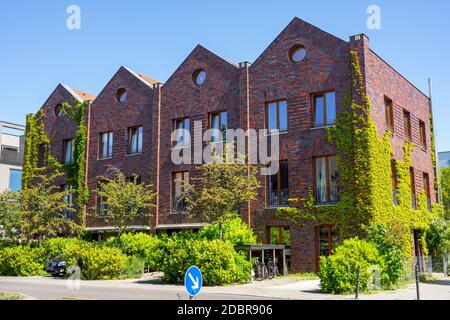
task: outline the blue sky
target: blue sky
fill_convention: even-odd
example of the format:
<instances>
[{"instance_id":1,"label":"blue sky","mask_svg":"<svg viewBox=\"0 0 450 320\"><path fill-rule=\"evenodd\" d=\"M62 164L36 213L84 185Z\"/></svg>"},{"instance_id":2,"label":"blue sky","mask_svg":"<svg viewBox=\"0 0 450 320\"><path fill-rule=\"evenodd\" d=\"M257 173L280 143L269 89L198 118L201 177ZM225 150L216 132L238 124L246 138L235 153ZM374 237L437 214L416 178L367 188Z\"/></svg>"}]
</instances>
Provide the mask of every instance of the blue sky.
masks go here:
<instances>
[{"instance_id":1,"label":"blue sky","mask_svg":"<svg viewBox=\"0 0 450 320\"><path fill-rule=\"evenodd\" d=\"M2 99L0 106L0 120L23 123L27 113L36 111L59 82L97 95L120 66L124 65L164 82L197 44L201 44L225 58L235 62L254 61L295 15L345 40L352 35L364 32L369 36L372 48L424 92L428 92L427 79L431 77L433 82L438 151L450 150L450 110L447 103L450 99L450 36L450 3L446 0L411 1L357 0L336 1L284 0L275 1L255 0L199 0L129 1L97 0L46 1L2 0L0 6L0 91ZM81 30L70 30L66 29L67 7L74 4L81 8ZM369 30L366 25L368 5L377 4L381 9L381 30Z\"/></svg>"}]
</instances>

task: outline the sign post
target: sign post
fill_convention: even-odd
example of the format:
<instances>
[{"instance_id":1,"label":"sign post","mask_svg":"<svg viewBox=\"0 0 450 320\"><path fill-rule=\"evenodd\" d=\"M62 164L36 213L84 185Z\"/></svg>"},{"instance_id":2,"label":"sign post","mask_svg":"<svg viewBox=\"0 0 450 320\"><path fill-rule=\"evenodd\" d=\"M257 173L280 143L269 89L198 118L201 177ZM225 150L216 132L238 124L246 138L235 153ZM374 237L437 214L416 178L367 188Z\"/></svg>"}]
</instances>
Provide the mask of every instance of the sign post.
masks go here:
<instances>
[{"instance_id":1,"label":"sign post","mask_svg":"<svg viewBox=\"0 0 450 320\"><path fill-rule=\"evenodd\" d=\"M195 266L191 266L186 272L184 282L186 291L190 297L190 300L197 296L200 292L203 284L203 280L201 272L199 268Z\"/></svg>"}]
</instances>

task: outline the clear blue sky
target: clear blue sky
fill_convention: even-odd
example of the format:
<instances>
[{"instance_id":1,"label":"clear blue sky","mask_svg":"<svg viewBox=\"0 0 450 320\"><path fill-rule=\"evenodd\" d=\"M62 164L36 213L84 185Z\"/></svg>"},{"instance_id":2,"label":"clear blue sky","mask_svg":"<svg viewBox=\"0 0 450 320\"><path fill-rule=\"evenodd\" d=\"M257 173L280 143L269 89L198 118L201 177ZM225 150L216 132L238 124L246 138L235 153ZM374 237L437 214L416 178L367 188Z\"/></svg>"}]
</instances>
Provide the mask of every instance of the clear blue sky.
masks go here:
<instances>
[{"instance_id":1,"label":"clear blue sky","mask_svg":"<svg viewBox=\"0 0 450 320\"><path fill-rule=\"evenodd\" d=\"M255 60L258 56L295 16L305 20L345 40L352 35L365 32L370 38L372 48L424 92L428 92L427 77L433 78L438 151L450 150L450 35L450 3L446 0L411 1L357 0L336 1L316 0L281 0L277 1L253 0L201 0L116 1L96 0L46 1L2 0L0 6L0 91L2 99L0 105L0 119L13 122L24 123L25 115L38 109L59 82L86 91L97 94L122 64L164 82L197 44L201 44L225 58L237 62ZM374 3L381 8L382 30L368 30L366 26L366 8ZM81 30L70 31L66 27L66 9L71 3L81 7Z\"/></svg>"}]
</instances>

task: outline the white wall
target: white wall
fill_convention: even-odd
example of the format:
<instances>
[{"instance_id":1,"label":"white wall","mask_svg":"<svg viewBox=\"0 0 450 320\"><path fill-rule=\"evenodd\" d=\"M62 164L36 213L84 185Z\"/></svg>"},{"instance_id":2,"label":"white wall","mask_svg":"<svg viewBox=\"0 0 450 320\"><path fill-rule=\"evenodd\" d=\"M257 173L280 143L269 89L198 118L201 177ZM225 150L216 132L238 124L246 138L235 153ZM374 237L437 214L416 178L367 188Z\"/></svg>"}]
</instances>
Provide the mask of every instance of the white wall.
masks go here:
<instances>
[{"instance_id":1,"label":"white wall","mask_svg":"<svg viewBox=\"0 0 450 320\"><path fill-rule=\"evenodd\" d=\"M20 167L8 165L0 164L0 192L2 192L8 189L9 188L10 170L11 169L23 170L22 169L21 167Z\"/></svg>"}]
</instances>

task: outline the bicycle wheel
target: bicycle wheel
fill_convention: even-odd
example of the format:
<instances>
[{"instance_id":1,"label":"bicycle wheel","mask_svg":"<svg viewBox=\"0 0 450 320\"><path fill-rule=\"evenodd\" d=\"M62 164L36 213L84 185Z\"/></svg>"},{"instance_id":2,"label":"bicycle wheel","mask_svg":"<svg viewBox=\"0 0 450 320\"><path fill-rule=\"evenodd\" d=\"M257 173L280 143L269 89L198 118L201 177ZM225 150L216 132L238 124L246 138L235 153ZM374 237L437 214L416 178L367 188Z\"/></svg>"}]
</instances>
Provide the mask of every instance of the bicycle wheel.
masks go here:
<instances>
[{"instance_id":1,"label":"bicycle wheel","mask_svg":"<svg viewBox=\"0 0 450 320\"><path fill-rule=\"evenodd\" d=\"M271 280L272 279L273 279L275 275L274 265L275 264L271 261L270 260L267 266L267 278Z\"/></svg>"}]
</instances>

